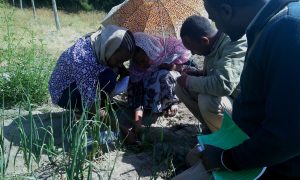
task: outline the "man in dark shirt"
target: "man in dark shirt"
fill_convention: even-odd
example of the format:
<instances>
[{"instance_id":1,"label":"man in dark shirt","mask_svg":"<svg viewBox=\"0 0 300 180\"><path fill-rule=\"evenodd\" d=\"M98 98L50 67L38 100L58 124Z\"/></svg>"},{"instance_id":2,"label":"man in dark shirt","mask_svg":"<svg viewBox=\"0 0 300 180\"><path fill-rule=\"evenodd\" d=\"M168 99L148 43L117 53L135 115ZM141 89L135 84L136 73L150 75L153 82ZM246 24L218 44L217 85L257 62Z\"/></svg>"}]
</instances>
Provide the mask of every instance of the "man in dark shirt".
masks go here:
<instances>
[{"instance_id":1,"label":"man in dark shirt","mask_svg":"<svg viewBox=\"0 0 300 180\"><path fill-rule=\"evenodd\" d=\"M227 150L223 150L212 146L208 146L205 151L201 153L203 163L207 170L224 169L236 171L253 168L264 167L268 168L260 179L300 179L300 4L299 0L204 0L205 6L210 18L214 21L218 29L229 35L232 41L239 39L246 33L248 42L248 51L246 56L245 63L240 82L241 90L233 105L233 119L240 128L249 135L250 139L237 146Z\"/></svg>"}]
</instances>

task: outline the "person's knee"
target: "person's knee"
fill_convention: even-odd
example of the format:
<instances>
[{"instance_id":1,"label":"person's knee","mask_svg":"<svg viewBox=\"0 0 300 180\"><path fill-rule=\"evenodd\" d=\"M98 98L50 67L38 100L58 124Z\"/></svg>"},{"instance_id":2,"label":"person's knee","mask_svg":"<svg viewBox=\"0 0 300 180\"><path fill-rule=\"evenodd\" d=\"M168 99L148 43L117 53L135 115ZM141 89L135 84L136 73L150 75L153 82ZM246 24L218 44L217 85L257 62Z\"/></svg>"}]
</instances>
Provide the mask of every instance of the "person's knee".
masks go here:
<instances>
[{"instance_id":1,"label":"person's knee","mask_svg":"<svg viewBox=\"0 0 300 180\"><path fill-rule=\"evenodd\" d=\"M200 110L202 114L209 113L218 114L222 108L221 101L221 97L219 97L208 95L199 94L198 97L198 105Z\"/></svg>"},{"instance_id":2,"label":"person's knee","mask_svg":"<svg viewBox=\"0 0 300 180\"><path fill-rule=\"evenodd\" d=\"M194 147L194 148L189 151L185 158L186 163L188 166L192 166L196 164L201 161L200 154L200 153L197 146Z\"/></svg>"}]
</instances>

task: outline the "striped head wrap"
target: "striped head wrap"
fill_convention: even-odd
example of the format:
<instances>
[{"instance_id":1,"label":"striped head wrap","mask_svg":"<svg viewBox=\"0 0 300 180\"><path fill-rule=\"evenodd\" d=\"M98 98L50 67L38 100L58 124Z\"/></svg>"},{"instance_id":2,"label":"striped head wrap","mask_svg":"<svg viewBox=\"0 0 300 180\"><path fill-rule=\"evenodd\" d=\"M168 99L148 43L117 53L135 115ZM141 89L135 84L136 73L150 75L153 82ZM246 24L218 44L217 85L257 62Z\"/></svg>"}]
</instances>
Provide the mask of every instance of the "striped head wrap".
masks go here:
<instances>
[{"instance_id":1,"label":"striped head wrap","mask_svg":"<svg viewBox=\"0 0 300 180\"><path fill-rule=\"evenodd\" d=\"M113 25L109 25L103 28L90 35L91 39L91 42L92 46L97 58L97 62L101 64L107 65L107 60L121 47L123 47L127 49L132 53L133 53L135 46L135 42L132 33L125 28Z\"/></svg>"}]
</instances>

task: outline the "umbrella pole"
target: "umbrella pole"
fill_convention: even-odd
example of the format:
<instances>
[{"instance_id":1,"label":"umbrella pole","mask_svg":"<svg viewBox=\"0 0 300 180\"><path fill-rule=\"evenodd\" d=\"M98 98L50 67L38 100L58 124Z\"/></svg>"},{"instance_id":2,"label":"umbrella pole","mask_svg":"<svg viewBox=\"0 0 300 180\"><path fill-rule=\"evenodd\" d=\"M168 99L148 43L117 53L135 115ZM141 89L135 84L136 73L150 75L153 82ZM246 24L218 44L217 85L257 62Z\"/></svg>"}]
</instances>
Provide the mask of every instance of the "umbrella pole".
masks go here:
<instances>
[{"instance_id":1,"label":"umbrella pole","mask_svg":"<svg viewBox=\"0 0 300 180\"><path fill-rule=\"evenodd\" d=\"M160 10L161 27L162 35L164 43L164 53L166 56L166 44L165 35L163 23L163 13L161 8L159 8ZM161 0L157 0L158 8L159 6L159 1Z\"/></svg>"}]
</instances>

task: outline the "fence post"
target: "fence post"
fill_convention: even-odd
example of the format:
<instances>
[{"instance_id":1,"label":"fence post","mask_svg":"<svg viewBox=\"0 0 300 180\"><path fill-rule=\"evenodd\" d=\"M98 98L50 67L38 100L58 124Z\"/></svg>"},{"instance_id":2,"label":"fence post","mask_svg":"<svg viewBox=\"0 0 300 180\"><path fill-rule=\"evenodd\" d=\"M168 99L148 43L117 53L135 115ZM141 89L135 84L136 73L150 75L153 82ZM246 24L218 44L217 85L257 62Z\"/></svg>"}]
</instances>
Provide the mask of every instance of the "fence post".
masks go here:
<instances>
[{"instance_id":1,"label":"fence post","mask_svg":"<svg viewBox=\"0 0 300 180\"><path fill-rule=\"evenodd\" d=\"M23 5L22 0L19 0L20 4L20 7L23 11Z\"/></svg>"},{"instance_id":2,"label":"fence post","mask_svg":"<svg viewBox=\"0 0 300 180\"><path fill-rule=\"evenodd\" d=\"M61 28L58 14L57 10L56 1L54 0L52 0L53 11L56 25L56 29L59 30Z\"/></svg>"},{"instance_id":3,"label":"fence post","mask_svg":"<svg viewBox=\"0 0 300 180\"><path fill-rule=\"evenodd\" d=\"M35 20L36 18L36 10L34 0L31 0L33 10L33 14Z\"/></svg>"}]
</instances>

